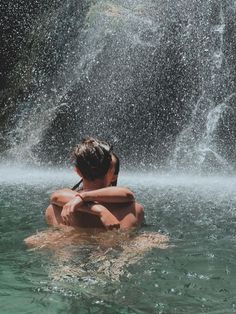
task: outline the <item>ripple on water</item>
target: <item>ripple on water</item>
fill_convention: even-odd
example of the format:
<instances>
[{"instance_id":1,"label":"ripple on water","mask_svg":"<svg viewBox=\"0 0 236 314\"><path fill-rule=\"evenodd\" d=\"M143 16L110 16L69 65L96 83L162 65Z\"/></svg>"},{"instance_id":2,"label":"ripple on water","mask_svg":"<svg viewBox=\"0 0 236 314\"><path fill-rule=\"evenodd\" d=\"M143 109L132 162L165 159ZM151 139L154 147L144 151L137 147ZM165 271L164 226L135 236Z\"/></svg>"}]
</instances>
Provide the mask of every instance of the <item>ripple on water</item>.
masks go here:
<instances>
[{"instance_id":1,"label":"ripple on water","mask_svg":"<svg viewBox=\"0 0 236 314\"><path fill-rule=\"evenodd\" d=\"M147 224L138 235L157 232L161 230L170 237L168 245L161 248L155 247L137 254L131 248L142 248L142 241L136 241L130 248L124 239L113 247L106 233L105 242L98 244L98 239L95 235L80 245L73 243L56 250L45 248L41 250L28 250L22 240L38 231L47 229L43 216L50 192L58 186L71 186L78 180L71 169L66 170L38 169L23 167L17 170L14 166L8 168L0 166L1 195L0 206L0 248L1 310L11 313L39 312L46 313L70 313L74 311L108 313L235 313L236 267L236 233L235 229L236 215L236 177L174 177L169 175L126 173L121 174L119 185L128 185L133 189L139 201L145 205ZM147 237L144 249L152 242Z\"/></svg>"}]
</instances>

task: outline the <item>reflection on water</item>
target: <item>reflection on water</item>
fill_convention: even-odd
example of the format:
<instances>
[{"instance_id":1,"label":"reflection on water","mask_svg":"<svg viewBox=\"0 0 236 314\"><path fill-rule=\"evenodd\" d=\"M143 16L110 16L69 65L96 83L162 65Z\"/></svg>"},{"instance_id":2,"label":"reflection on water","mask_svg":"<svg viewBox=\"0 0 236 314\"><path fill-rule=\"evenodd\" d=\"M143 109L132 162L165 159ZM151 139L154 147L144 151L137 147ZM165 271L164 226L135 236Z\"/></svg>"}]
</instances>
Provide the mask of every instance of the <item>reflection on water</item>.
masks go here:
<instances>
[{"instance_id":1,"label":"reflection on water","mask_svg":"<svg viewBox=\"0 0 236 314\"><path fill-rule=\"evenodd\" d=\"M0 287L1 309L3 313L139 313L236 313L235 291L236 287L236 177L177 177L168 175L126 174L121 175L120 184L130 186L134 191L139 201L145 205L147 225L136 233L129 236L121 233L105 233L79 236L72 232L65 238L62 231L47 229L43 215L51 191L60 186L72 186L76 181L76 177L64 170L21 169L21 175L11 167L1 172L0 225ZM38 237L50 238L50 232L54 237L52 248L41 241L42 249L28 249L22 240L36 233ZM153 238L149 238L150 234L154 235L160 233L169 237L168 246L165 241L161 250L159 242L152 247ZM60 172L64 174L61 180Z\"/></svg>"},{"instance_id":2,"label":"reflection on water","mask_svg":"<svg viewBox=\"0 0 236 314\"><path fill-rule=\"evenodd\" d=\"M168 247L168 237L157 232L133 233L114 231L107 232L93 231L88 231L81 229L66 228L62 230L49 230L41 232L27 238L25 242L29 247L33 247L36 250L49 249L53 252L54 258L57 262L57 266L51 269L51 278L54 280L62 280L66 278L77 279L87 277L96 277L96 281L101 279L101 275L105 276L105 280L119 281L122 275L127 271L127 267L136 263L143 258L145 254L154 248L165 249ZM83 257L86 256L85 261L81 261L81 252Z\"/></svg>"}]
</instances>

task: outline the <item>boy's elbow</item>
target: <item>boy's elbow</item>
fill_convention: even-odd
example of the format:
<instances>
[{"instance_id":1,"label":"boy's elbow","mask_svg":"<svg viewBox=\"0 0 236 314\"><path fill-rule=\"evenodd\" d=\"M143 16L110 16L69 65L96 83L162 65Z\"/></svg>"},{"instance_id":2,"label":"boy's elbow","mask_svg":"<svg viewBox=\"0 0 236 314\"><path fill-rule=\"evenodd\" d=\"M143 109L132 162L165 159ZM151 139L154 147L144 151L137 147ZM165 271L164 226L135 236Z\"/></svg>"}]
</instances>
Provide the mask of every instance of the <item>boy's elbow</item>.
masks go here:
<instances>
[{"instance_id":1,"label":"boy's elbow","mask_svg":"<svg viewBox=\"0 0 236 314\"><path fill-rule=\"evenodd\" d=\"M132 191L128 191L126 195L127 199L131 202L134 202L135 198L134 197L134 193Z\"/></svg>"},{"instance_id":2,"label":"boy's elbow","mask_svg":"<svg viewBox=\"0 0 236 314\"><path fill-rule=\"evenodd\" d=\"M130 189L126 188L125 189L124 193L125 195L125 199L129 201L130 202L134 202L135 200L134 194Z\"/></svg>"},{"instance_id":3,"label":"boy's elbow","mask_svg":"<svg viewBox=\"0 0 236 314\"><path fill-rule=\"evenodd\" d=\"M56 204L58 200L58 194L56 191L52 193L50 197L50 203L52 204Z\"/></svg>"},{"instance_id":4,"label":"boy's elbow","mask_svg":"<svg viewBox=\"0 0 236 314\"><path fill-rule=\"evenodd\" d=\"M141 224L144 220L145 213L144 212L144 208L141 204L137 203L136 202L135 207L136 213L139 224Z\"/></svg>"},{"instance_id":5,"label":"boy's elbow","mask_svg":"<svg viewBox=\"0 0 236 314\"><path fill-rule=\"evenodd\" d=\"M48 206L48 207L45 212L45 219L48 225L53 225L52 220L52 210L51 206Z\"/></svg>"}]
</instances>

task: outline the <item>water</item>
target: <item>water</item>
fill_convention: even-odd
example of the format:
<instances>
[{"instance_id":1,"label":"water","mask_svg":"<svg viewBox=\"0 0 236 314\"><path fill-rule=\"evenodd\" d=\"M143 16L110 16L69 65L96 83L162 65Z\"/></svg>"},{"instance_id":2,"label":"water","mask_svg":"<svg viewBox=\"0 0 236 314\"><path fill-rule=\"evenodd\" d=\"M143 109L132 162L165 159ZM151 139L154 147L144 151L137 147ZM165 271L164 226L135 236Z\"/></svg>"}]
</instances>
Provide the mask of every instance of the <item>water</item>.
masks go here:
<instances>
[{"instance_id":1,"label":"water","mask_svg":"<svg viewBox=\"0 0 236 314\"><path fill-rule=\"evenodd\" d=\"M1 91L0 136L0 148L6 160L13 159L16 164L0 163L0 255L0 313L232 313L236 312L236 288L235 271L236 177L228 175L235 166L235 29L235 1L169 1L135 0L83 1L65 0L45 7L32 28L27 29L21 55L9 77L6 90ZM72 186L78 181L72 169L56 168L45 169L40 167L40 163L64 165L72 146L87 133L113 142L125 166L159 169L169 165L168 173L128 172L121 174L120 184L130 186L146 210L146 225L130 237L122 233L88 234L81 231L79 235L48 229L44 220L44 214L51 192L59 187ZM35 233L42 241L40 249L28 249L22 240ZM172 168L185 172L226 174L222 176L205 176L181 175L169 172ZM170 239L163 243L157 242L157 233ZM21 161L30 162L32 166L24 165Z\"/></svg>"},{"instance_id":2,"label":"water","mask_svg":"<svg viewBox=\"0 0 236 314\"><path fill-rule=\"evenodd\" d=\"M127 1L121 0L89 0L83 1L67 0L50 3L39 13L38 20L27 29L25 41L14 69L10 74L9 88L0 95L2 102L0 133L1 149L9 157L38 163L46 161L64 165L71 147L85 135L97 136L114 143L126 165L137 166L140 162L148 168L163 167L170 164L177 169L192 169L196 172L209 170L216 173L223 168L230 170L235 167L235 59L235 0L194 1L138 0ZM18 6L12 5L13 15Z\"/></svg>"},{"instance_id":3,"label":"water","mask_svg":"<svg viewBox=\"0 0 236 314\"><path fill-rule=\"evenodd\" d=\"M224 124L227 128L227 116L232 110L230 102L235 96L234 90L229 87L229 77L230 67L225 58L225 53L224 44L226 33L226 26L225 21L227 16L224 12L223 7L223 3L218 2L216 6L218 9L212 24L205 25L205 36L202 36L203 43L201 47L205 52L202 62L203 66L201 72L201 91L197 101L195 98L192 107L192 112L190 121L183 129L177 137L174 153L171 157L171 166L177 169L190 169L194 171L212 172L227 171L231 171L233 161L229 162L229 157L227 153L222 153L222 144L219 137L220 130ZM207 42L206 38L210 39ZM226 137L224 140L227 141Z\"/></svg>"},{"instance_id":4,"label":"water","mask_svg":"<svg viewBox=\"0 0 236 314\"><path fill-rule=\"evenodd\" d=\"M145 206L147 225L140 230L136 236L158 232L169 236L168 246L160 248L156 247L146 252L134 249L127 240L112 245L115 234L107 233L105 238L100 235L82 235L83 241L79 244L72 243L38 250L27 249L23 242L25 237L47 229L43 215L50 194L56 187L71 186L76 182L76 177L70 169L53 169L49 170L37 168L28 169L23 167L5 166L1 168L0 235L0 285L1 313L169 313L236 313L235 289L236 239L235 225L236 221L236 177L198 177L143 173L121 173L120 185L128 185L133 189L138 200Z\"/></svg>"},{"instance_id":5,"label":"water","mask_svg":"<svg viewBox=\"0 0 236 314\"><path fill-rule=\"evenodd\" d=\"M207 173L214 172L228 172L233 170L233 166L225 158L221 156L220 152L223 149L218 145L217 140L220 122L223 120L226 113L232 111L228 103L236 94L232 94L222 103L215 106L210 99L206 99L203 95L198 101L193 111L191 122L180 134L176 142L176 146L170 162L171 167L173 167L182 171L190 170L192 172L205 172L207 168Z\"/></svg>"}]
</instances>

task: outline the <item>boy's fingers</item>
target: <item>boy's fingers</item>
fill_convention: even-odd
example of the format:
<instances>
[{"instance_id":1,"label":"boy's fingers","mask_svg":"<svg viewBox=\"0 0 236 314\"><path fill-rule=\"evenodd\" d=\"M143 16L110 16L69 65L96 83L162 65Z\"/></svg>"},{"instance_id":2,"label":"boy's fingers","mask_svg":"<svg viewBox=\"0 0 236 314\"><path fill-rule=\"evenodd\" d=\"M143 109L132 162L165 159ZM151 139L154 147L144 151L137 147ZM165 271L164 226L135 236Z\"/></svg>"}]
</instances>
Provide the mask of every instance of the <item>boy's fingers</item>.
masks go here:
<instances>
[{"instance_id":1,"label":"boy's fingers","mask_svg":"<svg viewBox=\"0 0 236 314\"><path fill-rule=\"evenodd\" d=\"M120 224L118 222L117 224L109 225L107 228L110 230L115 229L119 229L120 228Z\"/></svg>"}]
</instances>

